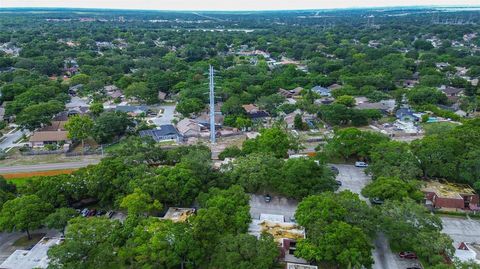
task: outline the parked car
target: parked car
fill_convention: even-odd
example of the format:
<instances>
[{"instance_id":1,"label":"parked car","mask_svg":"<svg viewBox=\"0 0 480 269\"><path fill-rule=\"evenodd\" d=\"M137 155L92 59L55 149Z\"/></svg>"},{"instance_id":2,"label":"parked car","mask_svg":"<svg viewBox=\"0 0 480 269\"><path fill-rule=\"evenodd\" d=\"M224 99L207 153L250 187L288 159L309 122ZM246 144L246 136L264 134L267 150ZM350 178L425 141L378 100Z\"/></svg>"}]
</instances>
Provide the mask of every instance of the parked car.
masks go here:
<instances>
[{"instance_id":1,"label":"parked car","mask_svg":"<svg viewBox=\"0 0 480 269\"><path fill-rule=\"evenodd\" d=\"M335 180L337 185L338 186L342 186L342 182L339 180Z\"/></svg>"},{"instance_id":2,"label":"parked car","mask_svg":"<svg viewBox=\"0 0 480 269\"><path fill-rule=\"evenodd\" d=\"M365 162L357 161L356 163L355 161L355 166L358 167L368 167L368 164Z\"/></svg>"},{"instance_id":3,"label":"parked car","mask_svg":"<svg viewBox=\"0 0 480 269\"><path fill-rule=\"evenodd\" d=\"M106 214L105 210L98 210L96 214L96 216L101 216Z\"/></svg>"},{"instance_id":4,"label":"parked car","mask_svg":"<svg viewBox=\"0 0 480 269\"><path fill-rule=\"evenodd\" d=\"M81 214L84 218L85 217L89 214L90 210L88 208L84 208L81 212Z\"/></svg>"},{"instance_id":5,"label":"parked car","mask_svg":"<svg viewBox=\"0 0 480 269\"><path fill-rule=\"evenodd\" d=\"M94 209L90 210L90 212L86 215L89 217L95 216L97 211L96 209Z\"/></svg>"},{"instance_id":6,"label":"parked car","mask_svg":"<svg viewBox=\"0 0 480 269\"><path fill-rule=\"evenodd\" d=\"M264 200L265 198L265 202L269 203L271 201L272 197L268 194L266 196L265 194Z\"/></svg>"},{"instance_id":7,"label":"parked car","mask_svg":"<svg viewBox=\"0 0 480 269\"><path fill-rule=\"evenodd\" d=\"M416 259L418 258L416 254L413 252L400 252L399 255L400 258L409 259Z\"/></svg>"},{"instance_id":8,"label":"parked car","mask_svg":"<svg viewBox=\"0 0 480 269\"><path fill-rule=\"evenodd\" d=\"M371 205L372 204L377 205L381 205L385 202L383 200L377 197L373 197L375 198L370 198Z\"/></svg>"},{"instance_id":9,"label":"parked car","mask_svg":"<svg viewBox=\"0 0 480 269\"><path fill-rule=\"evenodd\" d=\"M405 269L421 269L423 268L419 267L413 266L415 267L408 267Z\"/></svg>"},{"instance_id":10,"label":"parked car","mask_svg":"<svg viewBox=\"0 0 480 269\"><path fill-rule=\"evenodd\" d=\"M108 218L112 218L115 213L114 211L108 211L106 214L106 215Z\"/></svg>"},{"instance_id":11,"label":"parked car","mask_svg":"<svg viewBox=\"0 0 480 269\"><path fill-rule=\"evenodd\" d=\"M335 176L339 174L339 172L338 168L334 166L330 166L331 171L333 172Z\"/></svg>"}]
</instances>

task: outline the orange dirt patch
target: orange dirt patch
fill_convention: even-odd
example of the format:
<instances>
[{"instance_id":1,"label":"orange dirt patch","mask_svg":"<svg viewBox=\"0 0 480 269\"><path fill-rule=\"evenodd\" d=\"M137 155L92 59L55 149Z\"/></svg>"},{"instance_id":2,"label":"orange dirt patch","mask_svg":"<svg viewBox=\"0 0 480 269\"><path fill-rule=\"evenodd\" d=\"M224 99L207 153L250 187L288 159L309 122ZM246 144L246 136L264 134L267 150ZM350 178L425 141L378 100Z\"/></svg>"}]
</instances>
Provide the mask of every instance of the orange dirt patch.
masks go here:
<instances>
[{"instance_id":1,"label":"orange dirt patch","mask_svg":"<svg viewBox=\"0 0 480 269\"><path fill-rule=\"evenodd\" d=\"M7 179L20 178L25 178L37 176L51 176L63 174L70 174L76 170L77 169L65 169L63 170L51 170L45 171L27 172L13 173L7 174L3 174L2 176Z\"/></svg>"}]
</instances>

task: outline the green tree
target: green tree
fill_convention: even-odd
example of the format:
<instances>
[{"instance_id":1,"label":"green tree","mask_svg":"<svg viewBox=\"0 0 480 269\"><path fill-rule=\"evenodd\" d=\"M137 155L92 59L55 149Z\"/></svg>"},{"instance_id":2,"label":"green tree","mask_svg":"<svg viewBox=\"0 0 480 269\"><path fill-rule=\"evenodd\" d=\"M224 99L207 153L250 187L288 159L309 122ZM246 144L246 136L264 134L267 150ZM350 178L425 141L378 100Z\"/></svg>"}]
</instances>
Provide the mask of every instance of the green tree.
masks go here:
<instances>
[{"instance_id":1,"label":"green tree","mask_svg":"<svg viewBox=\"0 0 480 269\"><path fill-rule=\"evenodd\" d=\"M99 102L94 102L96 103L92 103L89 108L90 112L95 116L99 116L104 110L103 104Z\"/></svg>"},{"instance_id":2,"label":"green tree","mask_svg":"<svg viewBox=\"0 0 480 269\"><path fill-rule=\"evenodd\" d=\"M196 98L182 98L178 103L175 109L185 117L189 117L191 114L200 112L205 106L203 102L200 99Z\"/></svg>"},{"instance_id":3,"label":"green tree","mask_svg":"<svg viewBox=\"0 0 480 269\"><path fill-rule=\"evenodd\" d=\"M369 158L372 151L375 145L385 141L388 141L388 137L382 134L365 131L360 130L355 128L346 128L342 129L336 130L333 138L329 140L328 144L326 145L324 149L327 154L332 157L339 157L347 160L352 157L357 158Z\"/></svg>"},{"instance_id":4,"label":"green tree","mask_svg":"<svg viewBox=\"0 0 480 269\"><path fill-rule=\"evenodd\" d=\"M277 191L286 196L301 200L301 199L310 195L316 194L327 191L334 191L337 187L333 174L327 166L319 164L312 159L302 158L293 158L286 161L281 170L281 176L273 177L273 185Z\"/></svg>"},{"instance_id":5,"label":"green tree","mask_svg":"<svg viewBox=\"0 0 480 269\"><path fill-rule=\"evenodd\" d=\"M150 195L143 192L137 188L134 192L126 196L121 200L120 207L127 209L128 215L131 216L140 216L144 214L149 213L153 211L160 211L162 207L160 203L156 200L153 200Z\"/></svg>"},{"instance_id":6,"label":"green tree","mask_svg":"<svg viewBox=\"0 0 480 269\"><path fill-rule=\"evenodd\" d=\"M335 103L341 104L347 106L347 107L351 107L355 106L355 98L352 96L347 95L344 95L340 96L335 99Z\"/></svg>"},{"instance_id":7,"label":"green tree","mask_svg":"<svg viewBox=\"0 0 480 269\"><path fill-rule=\"evenodd\" d=\"M420 168L420 164L416 157L413 153L408 144L396 141L385 141L375 145L371 151L370 156L371 161L366 171L374 176L372 178L383 177L394 177L406 180L415 179L422 175L422 171Z\"/></svg>"},{"instance_id":8,"label":"green tree","mask_svg":"<svg viewBox=\"0 0 480 269\"><path fill-rule=\"evenodd\" d=\"M95 137L96 141L100 143L108 143L113 141L115 137L118 137L124 135L129 127L135 126L131 119L127 114L123 112L116 111L114 112L105 112L99 115L95 120L93 128L90 133Z\"/></svg>"},{"instance_id":9,"label":"green tree","mask_svg":"<svg viewBox=\"0 0 480 269\"><path fill-rule=\"evenodd\" d=\"M375 198L379 198L383 200L387 200L391 199L398 200L402 200L408 197L409 198L417 201L421 201L424 197L424 194L420 191L420 187L421 183L416 181L404 181L397 178L380 177L375 180L363 188L362 193L365 197Z\"/></svg>"},{"instance_id":10,"label":"green tree","mask_svg":"<svg viewBox=\"0 0 480 269\"><path fill-rule=\"evenodd\" d=\"M48 102L36 104L29 106L24 109L17 115L16 119L16 123L25 129L32 131L41 126L50 124L52 117L56 114L64 110L64 104L58 101L53 100Z\"/></svg>"},{"instance_id":11,"label":"green tree","mask_svg":"<svg viewBox=\"0 0 480 269\"><path fill-rule=\"evenodd\" d=\"M276 189L275 184L278 178L281 178L281 172L283 165L283 160L278 159L270 154L262 153L253 153L246 156L238 158L232 163L227 165L227 175L231 180L235 184L241 185L248 192L252 192L254 193Z\"/></svg>"},{"instance_id":12,"label":"green tree","mask_svg":"<svg viewBox=\"0 0 480 269\"><path fill-rule=\"evenodd\" d=\"M71 77L70 81L70 85L73 86L81 84L85 85L89 83L90 81L90 76L89 76L85 74L78 74Z\"/></svg>"},{"instance_id":13,"label":"green tree","mask_svg":"<svg viewBox=\"0 0 480 269\"><path fill-rule=\"evenodd\" d=\"M439 217L428 212L426 208L410 199L404 199L403 201L395 200L386 201L384 205L382 205L380 215L381 228L388 237L392 250L397 251L412 251L416 252L420 259L424 260L431 265L442 262L441 253L451 254L453 251L452 240L445 235L441 233L442 227L442 223Z\"/></svg>"},{"instance_id":14,"label":"green tree","mask_svg":"<svg viewBox=\"0 0 480 269\"><path fill-rule=\"evenodd\" d=\"M70 117L68 121L65 125L65 128L68 132L68 137L72 139L79 140L81 141L82 145L82 153L84 149L84 140L91 136L94 123L93 121L90 117L86 116L76 115L71 117Z\"/></svg>"},{"instance_id":15,"label":"green tree","mask_svg":"<svg viewBox=\"0 0 480 269\"><path fill-rule=\"evenodd\" d=\"M121 228L121 224L117 221L113 221L106 218L88 218L78 217L71 220L65 234L65 241L61 244L54 246L48 250L48 256L50 260L49 268L118 268L119 264L116 252L122 241Z\"/></svg>"},{"instance_id":16,"label":"green tree","mask_svg":"<svg viewBox=\"0 0 480 269\"><path fill-rule=\"evenodd\" d=\"M5 202L0 213L0 228L4 231L22 231L26 232L29 240L31 239L30 231L41 227L44 220L51 211L53 206L44 202L35 195L25 195Z\"/></svg>"},{"instance_id":17,"label":"green tree","mask_svg":"<svg viewBox=\"0 0 480 269\"><path fill-rule=\"evenodd\" d=\"M157 97L158 91L154 89L149 87L147 83L143 82L134 82L127 87L124 92L127 97L136 97L141 100L147 103L154 103L158 101Z\"/></svg>"},{"instance_id":18,"label":"green tree","mask_svg":"<svg viewBox=\"0 0 480 269\"><path fill-rule=\"evenodd\" d=\"M141 222L134 230L132 235L128 240L125 245L120 251L120 256L129 264L136 268L183 268L187 264L192 264L195 259L194 253L196 244L192 241L191 232L187 224L179 222L175 223L169 220L161 220L157 218L148 218Z\"/></svg>"},{"instance_id":19,"label":"green tree","mask_svg":"<svg viewBox=\"0 0 480 269\"><path fill-rule=\"evenodd\" d=\"M295 254L296 255L310 261L325 262L336 265L340 265L344 268L371 268L374 262L371 256L373 246L367 235L359 228L344 222L336 221L326 226L318 226L309 230L308 238L299 240Z\"/></svg>"},{"instance_id":20,"label":"green tree","mask_svg":"<svg viewBox=\"0 0 480 269\"><path fill-rule=\"evenodd\" d=\"M258 240L255 236L247 234L240 234L236 235L227 235L221 238L213 253L211 264L211 268L236 269L266 269L273 268L279 253L277 245L270 234L262 234Z\"/></svg>"},{"instance_id":21,"label":"green tree","mask_svg":"<svg viewBox=\"0 0 480 269\"><path fill-rule=\"evenodd\" d=\"M285 132L279 128L272 128L270 129L264 129L260 131L260 135L254 139L246 140L243 144L243 151L248 154L253 152L272 153L275 157L279 158L283 158L287 156L288 150L298 150L298 143L290 136Z\"/></svg>"},{"instance_id":22,"label":"green tree","mask_svg":"<svg viewBox=\"0 0 480 269\"><path fill-rule=\"evenodd\" d=\"M47 216L44 221L46 226L51 229L57 229L61 231L62 235L64 235L65 228L67 225L69 220L77 216L79 214L72 208L58 208L52 213Z\"/></svg>"},{"instance_id":23,"label":"green tree","mask_svg":"<svg viewBox=\"0 0 480 269\"><path fill-rule=\"evenodd\" d=\"M219 159L223 160L226 158L234 158L242 156L242 150L237 147L238 146L232 145L234 146L229 146L222 151L219 155Z\"/></svg>"}]
</instances>

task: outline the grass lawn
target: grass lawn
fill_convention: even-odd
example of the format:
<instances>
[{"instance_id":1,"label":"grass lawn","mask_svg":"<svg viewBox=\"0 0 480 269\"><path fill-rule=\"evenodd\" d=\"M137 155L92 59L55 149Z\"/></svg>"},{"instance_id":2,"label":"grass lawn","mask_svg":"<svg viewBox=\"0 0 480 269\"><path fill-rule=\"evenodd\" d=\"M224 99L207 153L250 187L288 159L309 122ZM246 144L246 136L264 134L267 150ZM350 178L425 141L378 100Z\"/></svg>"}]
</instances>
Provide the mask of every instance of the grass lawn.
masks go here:
<instances>
[{"instance_id":1,"label":"grass lawn","mask_svg":"<svg viewBox=\"0 0 480 269\"><path fill-rule=\"evenodd\" d=\"M28 248L34 245L40 241L46 234L44 233L37 233L35 234L31 234L31 240L28 240L27 235L23 236L17 240L13 243L13 246L20 248Z\"/></svg>"}]
</instances>

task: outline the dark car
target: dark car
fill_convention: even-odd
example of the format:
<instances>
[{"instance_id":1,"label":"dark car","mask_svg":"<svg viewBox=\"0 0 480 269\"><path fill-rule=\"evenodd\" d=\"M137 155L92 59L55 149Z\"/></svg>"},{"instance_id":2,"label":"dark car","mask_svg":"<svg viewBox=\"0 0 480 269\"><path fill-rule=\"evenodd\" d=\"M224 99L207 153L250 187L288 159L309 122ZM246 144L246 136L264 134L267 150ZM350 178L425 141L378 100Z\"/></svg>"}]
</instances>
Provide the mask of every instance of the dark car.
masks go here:
<instances>
[{"instance_id":1,"label":"dark car","mask_svg":"<svg viewBox=\"0 0 480 269\"><path fill-rule=\"evenodd\" d=\"M114 211L108 211L106 214L106 215L108 218L112 218L115 213Z\"/></svg>"},{"instance_id":2,"label":"dark car","mask_svg":"<svg viewBox=\"0 0 480 269\"><path fill-rule=\"evenodd\" d=\"M96 209L92 209L88 214L87 216L89 217L94 216L96 215L97 211Z\"/></svg>"},{"instance_id":3,"label":"dark car","mask_svg":"<svg viewBox=\"0 0 480 269\"><path fill-rule=\"evenodd\" d=\"M409 259L416 259L418 258L416 254L413 252L400 252L399 255L400 258Z\"/></svg>"},{"instance_id":4,"label":"dark car","mask_svg":"<svg viewBox=\"0 0 480 269\"><path fill-rule=\"evenodd\" d=\"M105 210L98 210L96 214L96 216L101 216L106 214Z\"/></svg>"},{"instance_id":5,"label":"dark car","mask_svg":"<svg viewBox=\"0 0 480 269\"><path fill-rule=\"evenodd\" d=\"M342 182L339 180L335 180L337 186L342 186Z\"/></svg>"},{"instance_id":6,"label":"dark car","mask_svg":"<svg viewBox=\"0 0 480 269\"><path fill-rule=\"evenodd\" d=\"M377 197L372 198L370 200L371 204L376 205L381 205L385 202L383 200Z\"/></svg>"},{"instance_id":7,"label":"dark car","mask_svg":"<svg viewBox=\"0 0 480 269\"><path fill-rule=\"evenodd\" d=\"M415 267L408 267L405 269L421 269L423 268L419 267L413 266Z\"/></svg>"},{"instance_id":8,"label":"dark car","mask_svg":"<svg viewBox=\"0 0 480 269\"><path fill-rule=\"evenodd\" d=\"M264 200L265 198L265 202L269 203L271 201L272 197L268 194L266 196L265 194Z\"/></svg>"},{"instance_id":9,"label":"dark car","mask_svg":"<svg viewBox=\"0 0 480 269\"><path fill-rule=\"evenodd\" d=\"M334 166L330 166L331 171L332 171L335 176L339 174L339 169L338 168Z\"/></svg>"}]
</instances>

